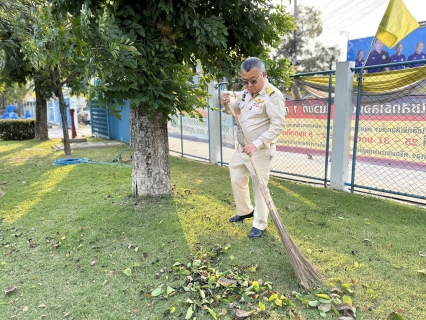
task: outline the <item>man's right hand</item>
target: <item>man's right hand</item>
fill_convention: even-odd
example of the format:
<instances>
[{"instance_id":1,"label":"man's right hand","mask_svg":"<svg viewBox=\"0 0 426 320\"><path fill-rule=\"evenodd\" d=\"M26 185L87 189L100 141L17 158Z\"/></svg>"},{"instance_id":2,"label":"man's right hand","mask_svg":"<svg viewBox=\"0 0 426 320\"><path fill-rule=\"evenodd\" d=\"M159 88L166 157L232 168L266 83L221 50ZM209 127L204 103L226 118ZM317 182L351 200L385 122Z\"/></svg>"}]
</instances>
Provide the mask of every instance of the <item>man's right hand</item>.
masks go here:
<instances>
[{"instance_id":1,"label":"man's right hand","mask_svg":"<svg viewBox=\"0 0 426 320\"><path fill-rule=\"evenodd\" d=\"M229 111L229 108L231 108L230 103L230 93L228 92L223 92L221 95L221 99L222 105L223 105L225 110L228 111Z\"/></svg>"}]
</instances>

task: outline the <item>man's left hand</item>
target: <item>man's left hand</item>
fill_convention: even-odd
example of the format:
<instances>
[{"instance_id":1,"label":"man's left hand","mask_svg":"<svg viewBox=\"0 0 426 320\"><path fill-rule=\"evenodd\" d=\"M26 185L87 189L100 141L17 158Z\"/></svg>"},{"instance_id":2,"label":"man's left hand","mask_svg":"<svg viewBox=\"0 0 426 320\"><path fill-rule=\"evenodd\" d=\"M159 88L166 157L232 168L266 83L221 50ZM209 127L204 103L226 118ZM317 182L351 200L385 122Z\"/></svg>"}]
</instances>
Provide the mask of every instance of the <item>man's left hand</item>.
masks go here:
<instances>
[{"instance_id":1,"label":"man's left hand","mask_svg":"<svg viewBox=\"0 0 426 320\"><path fill-rule=\"evenodd\" d=\"M247 144L242 150L242 152L247 154L249 156L253 155L253 153L257 151L257 148L255 147L253 143L249 143L251 144Z\"/></svg>"}]
</instances>

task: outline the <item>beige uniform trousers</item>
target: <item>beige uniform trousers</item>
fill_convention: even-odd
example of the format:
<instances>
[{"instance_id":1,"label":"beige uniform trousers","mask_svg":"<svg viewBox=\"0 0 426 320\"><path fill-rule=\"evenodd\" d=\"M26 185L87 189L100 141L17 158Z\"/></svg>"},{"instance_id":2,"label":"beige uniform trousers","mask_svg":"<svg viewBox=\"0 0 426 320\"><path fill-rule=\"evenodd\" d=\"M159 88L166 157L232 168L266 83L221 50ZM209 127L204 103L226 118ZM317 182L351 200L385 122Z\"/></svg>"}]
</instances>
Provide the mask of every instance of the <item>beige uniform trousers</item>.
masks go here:
<instances>
[{"instance_id":1,"label":"beige uniform trousers","mask_svg":"<svg viewBox=\"0 0 426 320\"><path fill-rule=\"evenodd\" d=\"M254 201L255 205L254 209L254 216L253 227L263 230L267 227L267 223L269 211L268 207L260 190L260 184L257 178L248 155L242 152L242 148L239 144L231 159L229 168L230 168L231 183L237 210L237 215L243 216L249 214L253 211L253 207L251 200L249 186L249 176L251 175L253 187ZM272 160L275 154L276 150L275 144L271 144L269 148L258 149L252 156L256 167L262 179L266 185L268 184L270 171L272 164Z\"/></svg>"}]
</instances>

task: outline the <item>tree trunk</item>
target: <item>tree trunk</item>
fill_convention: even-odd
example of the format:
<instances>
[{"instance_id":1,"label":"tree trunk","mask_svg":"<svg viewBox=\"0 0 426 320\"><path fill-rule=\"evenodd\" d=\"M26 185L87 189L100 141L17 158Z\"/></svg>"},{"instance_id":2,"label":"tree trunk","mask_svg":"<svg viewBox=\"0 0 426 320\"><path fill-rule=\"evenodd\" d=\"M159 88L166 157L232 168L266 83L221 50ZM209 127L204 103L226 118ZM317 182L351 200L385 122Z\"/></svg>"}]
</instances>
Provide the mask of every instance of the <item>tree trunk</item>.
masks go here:
<instances>
[{"instance_id":1,"label":"tree trunk","mask_svg":"<svg viewBox=\"0 0 426 320\"><path fill-rule=\"evenodd\" d=\"M131 123L131 140L132 162L132 192L133 196L148 196L171 195L171 186L169 156L169 150L167 126L167 120L164 120L160 115L156 115L149 119L142 104L137 108L131 108L130 125Z\"/></svg>"},{"instance_id":2,"label":"tree trunk","mask_svg":"<svg viewBox=\"0 0 426 320\"><path fill-rule=\"evenodd\" d=\"M67 108L62 90L62 88L56 92L56 95L59 101L59 106L61 117L63 133L63 135L64 151L65 155L71 155L71 151L69 135L67 120L66 114L67 110Z\"/></svg>"},{"instance_id":3,"label":"tree trunk","mask_svg":"<svg viewBox=\"0 0 426 320\"><path fill-rule=\"evenodd\" d=\"M35 140L49 140L48 134L47 115L47 105L46 100L43 96L41 92L40 83L39 81L35 81L36 108L36 112L35 133Z\"/></svg>"},{"instance_id":4,"label":"tree trunk","mask_svg":"<svg viewBox=\"0 0 426 320\"><path fill-rule=\"evenodd\" d=\"M62 90L63 86L60 81L60 74L58 66L55 66L53 70L50 74L52 86L54 88L54 92L59 102L59 106L62 124L63 134L64 151L65 155L71 155L70 141L69 136L67 120L66 114L67 108Z\"/></svg>"}]
</instances>

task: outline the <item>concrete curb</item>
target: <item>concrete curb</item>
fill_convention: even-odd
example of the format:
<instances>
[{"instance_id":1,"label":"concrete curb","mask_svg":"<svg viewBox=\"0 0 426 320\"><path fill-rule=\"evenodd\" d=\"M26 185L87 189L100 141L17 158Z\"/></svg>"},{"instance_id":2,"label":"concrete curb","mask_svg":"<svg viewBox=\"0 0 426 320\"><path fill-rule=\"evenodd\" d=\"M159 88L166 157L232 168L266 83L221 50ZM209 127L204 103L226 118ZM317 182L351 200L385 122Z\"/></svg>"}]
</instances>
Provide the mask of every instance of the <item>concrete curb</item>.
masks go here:
<instances>
[{"instance_id":1,"label":"concrete curb","mask_svg":"<svg viewBox=\"0 0 426 320\"><path fill-rule=\"evenodd\" d=\"M128 146L126 143L118 141L103 141L101 142L92 142L72 143L70 144L71 150L84 149L94 148L115 147L124 146L122 147ZM58 151L60 151L64 150L64 146L62 145L54 145L56 144L52 145L52 148Z\"/></svg>"}]
</instances>

